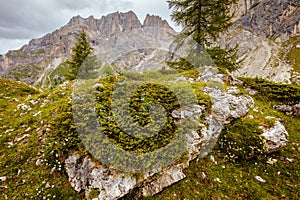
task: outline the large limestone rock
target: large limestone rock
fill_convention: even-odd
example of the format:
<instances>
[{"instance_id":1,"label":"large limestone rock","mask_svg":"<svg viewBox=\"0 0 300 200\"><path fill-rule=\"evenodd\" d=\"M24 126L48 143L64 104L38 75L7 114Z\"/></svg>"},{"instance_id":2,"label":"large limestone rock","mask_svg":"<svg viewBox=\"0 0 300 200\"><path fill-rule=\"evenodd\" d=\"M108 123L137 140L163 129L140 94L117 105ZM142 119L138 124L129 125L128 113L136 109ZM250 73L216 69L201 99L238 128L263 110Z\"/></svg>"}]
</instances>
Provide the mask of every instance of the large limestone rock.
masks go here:
<instances>
[{"instance_id":1,"label":"large limestone rock","mask_svg":"<svg viewBox=\"0 0 300 200\"><path fill-rule=\"evenodd\" d=\"M253 98L246 96L237 97L222 91L216 87L208 87L204 90L212 97L212 113L207 116L203 123L199 123L199 119L206 111L206 107L196 105L189 108L184 108L180 110L175 110L171 113L175 121L182 119L189 119L199 124L199 129L192 130L184 134L187 139L187 153L186 158L179 163L159 169L154 172L141 174L137 177L132 175L126 174L114 169L105 167L101 165L93 163L88 157L81 159L76 155L70 155L65 164L67 173L69 177L69 181L76 191L85 191L87 196L91 189L99 190L100 193L98 199L112 200L120 198L136 188L136 197L151 196L160 192L165 188L185 178L183 171L188 165L190 161L207 155L213 148L216 143L224 125L237 118L245 116L253 105Z\"/></svg>"},{"instance_id":2,"label":"large limestone rock","mask_svg":"<svg viewBox=\"0 0 300 200\"><path fill-rule=\"evenodd\" d=\"M281 112L283 112L289 115L300 116L300 103L299 103L295 105L278 105L274 106L274 109L279 110Z\"/></svg>"},{"instance_id":3,"label":"large limestone rock","mask_svg":"<svg viewBox=\"0 0 300 200\"><path fill-rule=\"evenodd\" d=\"M65 162L66 167L66 171L69 176L70 183L72 187L73 187L75 191L80 192L87 184L88 186L88 181L90 177L89 170L90 172L92 168L94 165L93 164L89 162L89 160L85 158L82 164L83 165L79 165L79 158L81 158L77 155L71 155Z\"/></svg>"},{"instance_id":4,"label":"large limestone rock","mask_svg":"<svg viewBox=\"0 0 300 200\"><path fill-rule=\"evenodd\" d=\"M103 200L107 200L118 199L126 194L138 184L136 178L128 176L119 172L115 170L104 168L103 166L95 167L95 163L93 163L88 157L84 157L83 162L80 162L80 157L77 155L70 155L65 162L66 171L69 177L70 184L74 189L75 191L80 192L83 190L86 192L86 197L91 189L97 189L100 193L98 199Z\"/></svg>"},{"instance_id":5,"label":"large limestone rock","mask_svg":"<svg viewBox=\"0 0 300 200\"><path fill-rule=\"evenodd\" d=\"M183 173L183 169L187 167L187 165L183 164L179 164L181 165L176 165L171 167L168 169L163 171L161 176L159 177L155 180L145 186L141 188L140 189L138 196L142 196L147 197L152 196L160 192L165 188L185 178L187 176Z\"/></svg>"},{"instance_id":6,"label":"large limestone rock","mask_svg":"<svg viewBox=\"0 0 300 200\"><path fill-rule=\"evenodd\" d=\"M264 137L265 141L265 145L267 153L270 153L275 152L282 148L286 146L288 141L288 135L289 135L284 126L278 121L276 121L274 127L273 127L269 129L262 128L264 131L265 132L261 135Z\"/></svg>"},{"instance_id":7,"label":"large limestone rock","mask_svg":"<svg viewBox=\"0 0 300 200\"><path fill-rule=\"evenodd\" d=\"M206 92L213 98L212 110L218 120L224 124L227 124L234 119L236 119L244 116L249 112L249 108L253 107L254 103L254 100L249 96L243 96L237 97L233 95L222 92L220 89L206 88Z\"/></svg>"}]
</instances>

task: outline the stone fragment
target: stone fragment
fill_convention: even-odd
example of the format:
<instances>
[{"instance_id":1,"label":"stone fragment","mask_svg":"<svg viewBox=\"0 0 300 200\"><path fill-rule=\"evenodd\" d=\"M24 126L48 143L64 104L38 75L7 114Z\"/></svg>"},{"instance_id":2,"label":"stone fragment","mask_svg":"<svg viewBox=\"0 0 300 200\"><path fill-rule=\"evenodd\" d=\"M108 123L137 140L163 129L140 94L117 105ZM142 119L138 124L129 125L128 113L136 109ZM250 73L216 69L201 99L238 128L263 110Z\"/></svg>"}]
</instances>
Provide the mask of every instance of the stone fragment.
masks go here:
<instances>
[{"instance_id":1,"label":"stone fragment","mask_svg":"<svg viewBox=\"0 0 300 200\"><path fill-rule=\"evenodd\" d=\"M267 182L266 181L266 179L265 181L262 177L258 176L255 176L255 179L263 183Z\"/></svg>"},{"instance_id":2,"label":"stone fragment","mask_svg":"<svg viewBox=\"0 0 300 200\"><path fill-rule=\"evenodd\" d=\"M282 148L286 146L288 141L288 135L289 135L284 126L278 121L276 121L274 127L273 127L269 129L264 129L264 131L262 135L264 137L265 141L265 145L267 153L270 153L275 152Z\"/></svg>"},{"instance_id":3,"label":"stone fragment","mask_svg":"<svg viewBox=\"0 0 300 200\"><path fill-rule=\"evenodd\" d=\"M4 182L5 180L6 182L7 178L6 176L2 176L1 178L0 176L0 181Z\"/></svg>"}]
</instances>

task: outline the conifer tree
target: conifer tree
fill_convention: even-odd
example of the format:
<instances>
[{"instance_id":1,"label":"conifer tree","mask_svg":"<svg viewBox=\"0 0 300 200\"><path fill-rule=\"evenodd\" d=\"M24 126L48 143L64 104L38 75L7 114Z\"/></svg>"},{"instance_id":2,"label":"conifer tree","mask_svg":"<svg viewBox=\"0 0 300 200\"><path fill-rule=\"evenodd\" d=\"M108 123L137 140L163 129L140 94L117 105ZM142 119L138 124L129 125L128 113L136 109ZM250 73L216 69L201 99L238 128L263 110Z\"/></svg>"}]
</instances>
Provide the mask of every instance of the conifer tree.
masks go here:
<instances>
[{"instance_id":1,"label":"conifer tree","mask_svg":"<svg viewBox=\"0 0 300 200\"><path fill-rule=\"evenodd\" d=\"M219 69L230 72L236 70L238 67L237 59L238 59L236 52L237 48L228 49L224 49L217 45L216 44L220 34L228 29L232 24L231 20L233 16L230 13L230 6L237 1L235 0L168 0L169 6L170 9L174 9L171 15L173 21L175 21L178 25L182 25L184 27L183 34L187 36L191 36L194 41L198 44L194 52L191 51L192 54L196 52L198 53L204 49L209 53L212 59ZM187 69L191 68L190 64L184 59L180 59L180 61L176 63L171 63L171 65L178 65L183 68Z\"/></svg>"},{"instance_id":2,"label":"conifer tree","mask_svg":"<svg viewBox=\"0 0 300 200\"><path fill-rule=\"evenodd\" d=\"M66 62L69 64L71 71L69 79L73 81L76 77L79 71L79 70L84 63L88 56L93 53L93 49L87 39L85 31L82 31L77 39L75 46L72 49L72 54L71 59Z\"/></svg>"}]
</instances>

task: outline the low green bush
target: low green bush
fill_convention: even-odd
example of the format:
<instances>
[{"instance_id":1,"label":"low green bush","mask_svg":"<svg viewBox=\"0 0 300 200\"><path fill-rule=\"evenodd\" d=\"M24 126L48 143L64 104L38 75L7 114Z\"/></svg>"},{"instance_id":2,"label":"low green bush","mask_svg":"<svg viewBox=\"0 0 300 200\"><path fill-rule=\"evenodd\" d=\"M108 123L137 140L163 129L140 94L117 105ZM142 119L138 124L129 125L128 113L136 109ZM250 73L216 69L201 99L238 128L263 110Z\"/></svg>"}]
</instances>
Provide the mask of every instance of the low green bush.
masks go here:
<instances>
[{"instance_id":1,"label":"low green bush","mask_svg":"<svg viewBox=\"0 0 300 200\"><path fill-rule=\"evenodd\" d=\"M299 86L291 85L286 85L278 83L271 82L264 79L258 78L239 78L244 82L245 86L246 86L259 92L255 95L262 100L267 99L270 101L274 101L278 102L282 104L296 104L300 102L300 88Z\"/></svg>"},{"instance_id":2,"label":"low green bush","mask_svg":"<svg viewBox=\"0 0 300 200\"><path fill-rule=\"evenodd\" d=\"M103 87L96 96L97 102L96 110L97 114L100 119L100 123L101 129L112 142L119 147L127 151L140 152L150 152L158 148L160 148L168 144L173 137L177 134L177 128L171 115L172 111L179 108L179 103L174 93L173 93L164 86L153 84L149 84L143 85L134 91L130 99L129 107L130 117L125 119L124 113L121 112L128 112L121 109L117 111L119 116L124 117L124 119L120 119L122 127L126 127L127 130L134 130L138 126L145 127L151 122L150 113L151 105L160 105L166 110L166 122L162 129L157 131L159 133L151 137L134 137L124 132L116 122L111 109L112 97L114 90L114 84L117 83L117 79L112 79L112 76L108 76L100 81ZM125 90L118 90L119 94L114 94L114 95L123 97L122 91L123 92L133 91L134 83L125 83L121 86ZM120 109L126 103L127 99L122 98L118 99L114 98L114 104ZM139 133L141 135L145 135L149 134L158 127L153 126L149 132ZM156 116L161 117L161 113L151 113L151 116L156 117ZM121 80L121 77L117 78Z\"/></svg>"}]
</instances>

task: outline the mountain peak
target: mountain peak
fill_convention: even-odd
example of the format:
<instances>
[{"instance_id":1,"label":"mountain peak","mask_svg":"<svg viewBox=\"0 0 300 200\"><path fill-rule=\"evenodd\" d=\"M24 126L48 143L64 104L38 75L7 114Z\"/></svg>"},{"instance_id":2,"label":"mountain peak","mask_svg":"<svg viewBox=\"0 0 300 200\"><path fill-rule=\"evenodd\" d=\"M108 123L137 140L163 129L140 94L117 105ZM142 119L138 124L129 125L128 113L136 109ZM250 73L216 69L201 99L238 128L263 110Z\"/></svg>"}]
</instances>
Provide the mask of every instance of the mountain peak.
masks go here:
<instances>
[{"instance_id":1,"label":"mountain peak","mask_svg":"<svg viewBox=\"0 0 300 200\"><path fill-rule=\"evenodd\" d=\"M109 35L120 32L131 30L135 28L142 28L142 26L138 18L134 12L130 11L125 13L120 12L116 12L102 17L97 23L98 30L99 30L106 35Z\"/></svg>"},{"instance_id":2,"label":"mountain peak","mask_svg":"<svg viewBox=\"0 0 300 200\"><path fill-rule=\"evenodd\" d=\"M151 27L167 29L172 29L166 20L164 20L159 16L147 14L143 24L142 25L136 14L132 11L124 12L120 12L118 11L101 17L101 19L95 19L92 15L88 18L82 18L80 15L72 17L68 24L69 27L82 26L93 27L93 29L96 29L104 35L109 36L116 33L127 31L129 31L133 29L147 27L145 28Z\"/></svg>"},{"instance_id":3,"label":"mountain peak","mask_svg":"<svg viewBox=\"0 0 300 200\"><path fill-rule=\"evenodd\" d=\"M83 22L86 20L83 18L79 15L72 17L69 22L68 24L71 25L84 23Z\"/></svg>"},{"instance_id":4,"label":"mountain peak","mask_svg":"<svg viewBox=\"0 0 300 200\"><path fill-rule=\"evenodd\" d=\"M161 28L172 29L166 20L164 20L159 16L158 16L147 14L143 24L143 27L156 27Z\"/></svg>"}]
</instances>

